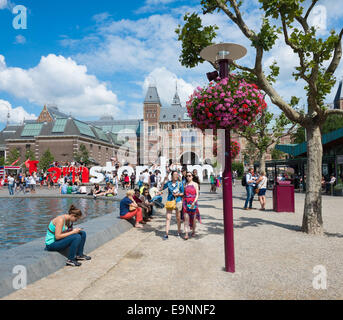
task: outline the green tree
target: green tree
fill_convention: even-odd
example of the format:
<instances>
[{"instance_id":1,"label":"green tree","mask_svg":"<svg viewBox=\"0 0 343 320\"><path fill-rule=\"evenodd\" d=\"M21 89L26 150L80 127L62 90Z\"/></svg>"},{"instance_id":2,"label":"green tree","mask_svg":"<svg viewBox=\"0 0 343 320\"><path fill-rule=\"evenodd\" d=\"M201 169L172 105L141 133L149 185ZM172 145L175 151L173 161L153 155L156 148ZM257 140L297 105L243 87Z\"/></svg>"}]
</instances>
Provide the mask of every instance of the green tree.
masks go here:
<instances>
[{"instance_id":1,"label":"green tree","mask_svg":"<svg viewBox=\"0 0 343 320\"><path fill-rule=\"evenodd\" d=\"M241 177L243 175L244 171L244 164L240 162L234 161L236 162L232 162L232 171L237 171L238 177Z\"/></svg>"},{"instance_id":2,"label":"green tree","mask_svg":"<svg viewBox=\"0 0 343 320\"><path fill-rule=\"evenodd\" d=\"M41 157L39 161L39 168L44 171L44 172L48 170L49 166L54 162L54 157L50 151L50 149L47 149Z\"/></svg>"},{"instance_id":3,"label":"green tree","mask_svg":"<svg viewBox=\"0 0 343 320\"><path fill-rule=\"evenodd\" d=\"M20 153L18 149L14 148L10 150L6 160L6 165L10 165L15 162L15 161L19 159L20 162Z\"/></svg>"},{"instance_id":4,"label":"green tree","mask_svg":"<svg viewBox=\"0 0 343 320\"><path fill-rule=\"evenodd\" d=\"M343 128L343 119L340 115L332 114L334 115L329 115L327 119L324 123L321 130L322 134L326 134L333 131Z\"/></svg>"},{"instance_id":5,"label":"green tree","mask_svg":"<svg viewBox=\"0 0 343 320\"><path fill-rule=\"evenodd\" d=\"M275 160L280 160L285 158L286 154L283 152L274 148L273 150L272 148L271 155L272 159Z\"/></svg>"},{"instance_id":6,"label":"green tree","mask_svg":"<svg viewBox=\"0 0 343 320\"><path fill-rule=\"evenodd\" d=\"M25 160L36 160L35 154L31 149L27 149L25 155Z\"/></svg>"},{"instance_id":7,"label":"green tree","mask_svg":"<svg viewBox=\"0 0 343 320\"><path fill-rule=\"evenodd\" d=\"M266 171L266 165L265 167L266 157L267 153L271 152L280 141L284 137L291 134L296 126L293 125L287 129L284 128L291 123L290 122L283 113L275 118L274 114L266 110L260 116L255 119L252 127L246 127L244 131L237 132L243 137L251 144L256 147L249 151L256 152L253 159L258 161L260 165L259 167L261 171Z\"/></svg>"},{"instance_id":8,"label":"green tree","mask_svg":"<svg viewBox=\"0 0 343 320\"><path fill-rule=\"evenodd\" d=\"M204 14L212 14L216 12L222 12L234 23L255 49L255 64L251 67L242 66L233 61L232 65L236 68L256 79L256 83L269 97L273 104L277 105L291 121L305 128L308 142L307 183L302 229L304 232L323 235L321 192L322 162L323 150L321 138L321 127L331 114L343 115L343 110L328 110L324 103L325 98L331 91L336 82L334 75L342 57L342 48L341 41L343 33L343 29L338 33L331 31L330 35L324 39L318 36L317 30L309 25L308 17L319 0L312 0L308 8L303 7L304 0L259 0L263 15L261 28L256 32L249 27L242 14L241 9L244 0L201 0L200 3ZM307 95L307 113L297 110L291 101L286 101L278 93L269 79L263 67L263 56L272 49L280 35L286 45L290 47L297 56L299 63L293 74L295 80L303 80L305 84L304 89ZM215 29L203 28L200 21L196 24L198 15L194 12L192 15L186 14L184 27L179 27L176 31L182 44L182 52L180 60L184 66L193 67L202 62L199 57L201 49L212 43L216 35ZM192 46L192 39L203 39L197 46ZM277 78L278 74L277 67L274 71ZM293 102L300 99L293 97ZM277 22L281 27L276 26Z\"/></svg>"},{"instance_id":9,"label":"green tree","mask_svg":"<svg viewBox=\"0 0 343 320\"><path fill-rule=\"evenodd\" d=\"M304 142L305 140L306 142L306 135L305 128L298 125L296 130L291 137L291 140L292 138L294 144L299 144Z\"/></svg>"},{"instance_id":10,"label":"green tree","mask_svg":"<svg viewBox=\"0 0 343 320\"><path fill-rule=\"evenodd\" d=\"M343 128L343 119L340 115L332 114L334 115L329 115L325 122L324 123L321 128L321 134L323 135L336 130ZM297 144L302 143L306 141L306 137L305 128L298 125L296 131L292 136L293 143Z\"/></svg>"},{"instance_id":11,"label":"green tree","mask_svg":"<svg viewBox=\"0 0 343 320\"><path fill-rule=\"evenodd\" d=\"M245 149L242 152L244 163L250 165L248 166L253 166L255 162L257 162L259 158L258 157L258 150L255 144L254 144L249 141L248 142Z\"/></svg>"},{"instance_id":12,"label":"green tree","mask_svg":"<svg viewBox=\"0 0 343 320\"><path fill-rule=\"evenodd\" d=\"M89 166L91 162L89 158L89 154L88 150L84 144L81 144L79 148L79 152L74 155L74 160L79 163L87 167L88 166Z\"/></svg>"},{"instance_id":13,"label":"green tree","mask_svg":"<svg viewBox=\"0 0 343 320\"><path fill-rule=\"evenodd\" d=\"M5 158L4 157L0 157L0 166L4 166L5 164Z\"/></svg>"}]
</instances>

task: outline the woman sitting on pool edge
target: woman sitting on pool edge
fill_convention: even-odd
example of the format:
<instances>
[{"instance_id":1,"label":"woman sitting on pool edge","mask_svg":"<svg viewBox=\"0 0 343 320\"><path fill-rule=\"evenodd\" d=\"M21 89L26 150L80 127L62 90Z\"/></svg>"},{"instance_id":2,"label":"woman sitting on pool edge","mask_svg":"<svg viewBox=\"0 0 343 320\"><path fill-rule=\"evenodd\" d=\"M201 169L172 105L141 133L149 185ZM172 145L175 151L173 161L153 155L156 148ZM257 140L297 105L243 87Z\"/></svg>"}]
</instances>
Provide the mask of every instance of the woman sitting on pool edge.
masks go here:
<instances>
[{"instance_id":1,"label":"woman sitting on pool edge","mask_svg":"<svg viewBox=\"0 0 343 320\"><path fill-rule=\"evenodd\" d=\"M84 255L83 251L86 239L86 233L79 228L72 229L72 224L81 218L82 214L81 210L77 209L74 205L71 205L68 214L62 215L57 217L50 222L47 233L45 241L47 251L61 251L65 249L69 248L68 259L66 265L69 266L81 266L80 260L91 260L91 257Z\"/></svg>"}]
</instances>

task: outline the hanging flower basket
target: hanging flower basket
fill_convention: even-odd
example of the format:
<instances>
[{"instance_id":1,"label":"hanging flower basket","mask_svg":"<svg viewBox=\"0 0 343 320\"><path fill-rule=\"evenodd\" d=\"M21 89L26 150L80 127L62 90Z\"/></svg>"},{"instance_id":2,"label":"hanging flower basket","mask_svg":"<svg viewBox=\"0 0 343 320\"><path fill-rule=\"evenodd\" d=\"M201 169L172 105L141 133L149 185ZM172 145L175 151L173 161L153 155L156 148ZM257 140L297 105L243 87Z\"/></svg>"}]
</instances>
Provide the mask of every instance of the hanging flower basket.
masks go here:
<instances>
[{"instance_id":1,"label":"hanging flower basket","mask_svg":"<svg viewBox=\"0 0 343 320\"><path fill-rule=\"evenodd\" d=\"M231 158L234 159L237 157L240 151L240 144L236 141L231 141Z\"/></svg>"},{"instance_id":2,"label":"hanging flower basket","mask_svg":"<svg viewBox=\"0 0 343 320\"><path fill-rule=\"evenodd\" d=\"M233 141L231 140L230 148L231 152L231 158L234 159L236 158L240 151L240 145L237 141ZM216 158L217 154L217 144L215 144L213 148L213 154Z\"/></svg>"},{"instance_id":3,"label":"hanging flower basket","mask_svg":"<svg viewBox=\"0 0 343 320\"><path fill-rule=\"evenodd\" d=\"M218 82L211 82L207 88L197 88L186 104L188 112L194 126L203 130L208 129L239 129L251 125L251 123L267 106L262 93L255 84L250 84L232 74L227 78L222 79Z\"/></svg>"}]
</instances>

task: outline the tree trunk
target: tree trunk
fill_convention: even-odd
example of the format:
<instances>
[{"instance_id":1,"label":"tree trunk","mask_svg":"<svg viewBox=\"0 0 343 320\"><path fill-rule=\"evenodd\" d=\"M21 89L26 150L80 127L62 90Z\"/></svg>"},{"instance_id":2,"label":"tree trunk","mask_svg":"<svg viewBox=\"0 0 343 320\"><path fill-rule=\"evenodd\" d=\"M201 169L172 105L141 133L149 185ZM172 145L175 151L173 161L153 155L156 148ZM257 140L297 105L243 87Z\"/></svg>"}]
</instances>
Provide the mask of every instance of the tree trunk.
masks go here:
<instances>
[{"instance_id":1,"label":"tree trunk","mask_svg":"<svg viewBox=\"0 0 343 320\"><path fill-rule=\"evenodd\" d=\"M259 155L259 165L260 163L259 169L261 173L262 171L266 173L266 154L264 151L263 153Z\"/></svg>"},{"instance_id":2,"label":"tree trunk","mask_svg":"<svg viewBox=\"0 0 343 320\"><path fill-rule=\"evenodd\" d=\"M322 206L321 188L322 168L322 158L323 152L320 127L318 125L314 125L307 128L307 161L306 184L306 191L304 211L302 231L310 234L323 235Z\"/></svg>"}]
</instances>

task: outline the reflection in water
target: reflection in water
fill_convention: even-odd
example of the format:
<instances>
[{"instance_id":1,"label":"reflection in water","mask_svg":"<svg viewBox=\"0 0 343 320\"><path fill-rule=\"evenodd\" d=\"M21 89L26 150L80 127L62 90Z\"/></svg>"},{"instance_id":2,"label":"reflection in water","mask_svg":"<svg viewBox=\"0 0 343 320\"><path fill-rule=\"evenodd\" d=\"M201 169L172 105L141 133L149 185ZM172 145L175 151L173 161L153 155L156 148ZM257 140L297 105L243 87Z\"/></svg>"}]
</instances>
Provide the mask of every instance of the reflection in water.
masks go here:
<instances>
[{"instance_id":1,"label":"reflection in water","mask_svg":"<svg viewBox=\"0 0 343 320\"><path fill-rule=\"evenodd\" d=\"M38 238L44 237L49 223L52 219L59 215L67 213L71 204L73 204L83 212L83 217L77 224L111 213L118 210L119 204L120 203L106 200L93 200L81 198L79 199L64 198L60 199L55 198L47 199L28 199L23 198L19 199L0 199L0 251L6 250L26 243Z\"/></svg>"}]
</instances>

